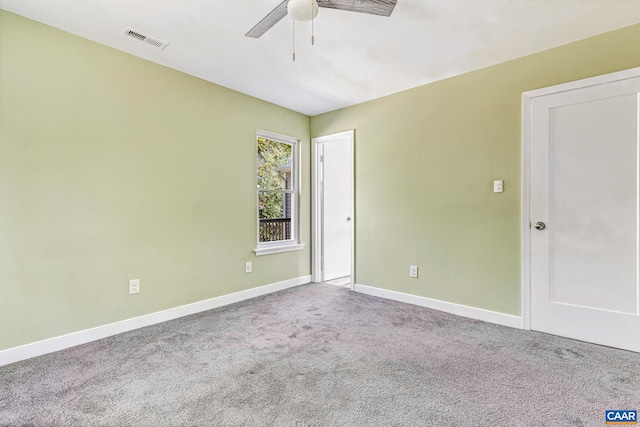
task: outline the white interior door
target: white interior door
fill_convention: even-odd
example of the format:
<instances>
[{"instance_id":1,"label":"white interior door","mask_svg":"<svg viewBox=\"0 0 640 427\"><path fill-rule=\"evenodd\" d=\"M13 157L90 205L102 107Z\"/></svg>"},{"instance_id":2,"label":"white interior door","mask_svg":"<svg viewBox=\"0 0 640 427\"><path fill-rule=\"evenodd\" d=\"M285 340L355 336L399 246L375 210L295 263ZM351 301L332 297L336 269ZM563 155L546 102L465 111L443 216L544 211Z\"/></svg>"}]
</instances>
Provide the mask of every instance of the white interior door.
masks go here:
<instances>
[{"instance_id":1,"label":"white interior door","mask_svg":"<svg viewBox=\"0 0 640 427\"><path fill-rule=\"evenodd\" d=\"M552 93L531 99L531 188L530 272L531 288L530 329L640 352L640 305L638 247L638 154L640 78L635 77L613 82Z\"/></svg>"},{"instance_id":2,"label":"white interior door","mask_svg":"<svg viewBox=\"0 0 640 427\"><path fill-rule=\"evenodd\" d=\"M352 200L352 166L351 145L348 139L342 138L336 138L321 143L321 164L322 230L322 268L324 281L351 275Z\"/></svg>"}]
</instances>

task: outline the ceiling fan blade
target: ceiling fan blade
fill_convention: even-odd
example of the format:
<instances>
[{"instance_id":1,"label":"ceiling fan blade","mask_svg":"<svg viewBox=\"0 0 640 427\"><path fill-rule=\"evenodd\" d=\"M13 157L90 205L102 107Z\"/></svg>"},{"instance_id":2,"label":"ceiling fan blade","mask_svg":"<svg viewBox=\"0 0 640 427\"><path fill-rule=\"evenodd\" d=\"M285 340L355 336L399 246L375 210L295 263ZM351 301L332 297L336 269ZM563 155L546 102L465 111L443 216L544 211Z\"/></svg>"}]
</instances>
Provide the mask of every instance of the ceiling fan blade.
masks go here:
<instances>
[{"instance_id":1,"label":"ceiling fan blade","mask_svg":"<svg viewBox=\"0 0 640 427\"><path fill-rule=\"evenodd\" d=\"M267 31L287 15L287 6L288 0L284 0L272 11L267 15L244 36L255 38L259 38Z\"/></svg>"},{"instance_id":2,"label":"ceiling fan blade","mask_svg":"<svg viewBox=\"0 0 640 427\"><path fill-rule=\"evenodd\" d=\"M318 0L318 6L328 8L364 13L382 16L390 16L394 9L397 2L397 0Z\"/></svg>"}]
</instances>

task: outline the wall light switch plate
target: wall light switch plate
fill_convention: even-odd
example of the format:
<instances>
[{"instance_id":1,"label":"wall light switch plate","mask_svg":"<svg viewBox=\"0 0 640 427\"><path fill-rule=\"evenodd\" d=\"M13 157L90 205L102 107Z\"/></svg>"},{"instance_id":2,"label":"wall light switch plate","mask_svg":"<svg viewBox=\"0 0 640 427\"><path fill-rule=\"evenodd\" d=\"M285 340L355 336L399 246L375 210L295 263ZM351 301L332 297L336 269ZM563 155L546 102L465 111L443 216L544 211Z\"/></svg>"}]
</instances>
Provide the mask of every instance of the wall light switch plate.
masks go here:
<instances>
[{"instance_id":1,"label":"wall light switch plate","mask_svg":"<svg viewBox=\"0 0 640 427\"><path fill-rule=\"evenodd\" d=\"M494 189L494 193L500 193L504 191L504 181L502 180L495 180L493 181Z\"/></svg>"},{"instance_id":2,"label":"wall light switch plate","mask_svg":"<svg viewBox=\"0 0 640 427\"><path fill-rule=\"evenodd\" d=\"M419 277L418 276L418 266L412 266L414 265L410 266L410 270L409 273L410 277L415 278Z\"/></svg>"},{"instance_id":3,"label":"wall light switch plate","mask_svg":"<svg viewBox=\"0 0 640 427\"><path fill-rule=\"evenodd\" d=\"M140 293L140 279L133 279L129 281L129 294L136 294Z\"/></svg>"},{"instance_id":4,"label":"wall light switch plate","mask_svg":"<svg viewBox=\"0 0 640 427\"><path fill-rule=\"evenodd\" d=\"M246 262L245 265L245 273L251 273L252 271L252 262Z\"/></svg>"}]
</instances>

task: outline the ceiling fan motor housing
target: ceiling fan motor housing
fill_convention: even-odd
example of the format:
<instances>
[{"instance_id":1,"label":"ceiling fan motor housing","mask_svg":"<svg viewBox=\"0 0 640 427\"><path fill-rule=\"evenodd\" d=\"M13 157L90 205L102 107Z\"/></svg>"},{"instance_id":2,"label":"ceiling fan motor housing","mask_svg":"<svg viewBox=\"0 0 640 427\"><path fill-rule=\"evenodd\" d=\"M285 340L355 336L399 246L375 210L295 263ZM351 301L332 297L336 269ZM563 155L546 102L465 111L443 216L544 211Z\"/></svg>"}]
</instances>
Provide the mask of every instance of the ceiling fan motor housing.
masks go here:
<instances>
[{"instance_id":1,"label":"ceiling fan motor housing","mask_svg":"<svg viewBox=\"0 0 640 427\"><path fill-rule=\"evenodd\" d=\"M296 21L308 21L316 17L318 12L318 5L317 0L289 0L287 7L287 12L289 16Z\"/></svg>"}]
</instances>

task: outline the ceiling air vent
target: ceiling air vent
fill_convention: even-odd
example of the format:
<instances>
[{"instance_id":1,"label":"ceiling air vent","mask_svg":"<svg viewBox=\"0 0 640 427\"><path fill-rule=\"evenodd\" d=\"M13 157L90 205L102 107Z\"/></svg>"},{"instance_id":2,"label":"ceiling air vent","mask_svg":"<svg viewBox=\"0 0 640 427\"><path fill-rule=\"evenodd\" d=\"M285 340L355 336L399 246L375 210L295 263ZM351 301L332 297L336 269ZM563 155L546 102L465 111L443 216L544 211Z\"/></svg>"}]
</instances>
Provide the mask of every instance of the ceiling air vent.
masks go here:
<instances>
[{"instance_id":1,"label":"ceiling air vent","mask_svg":"<svg viewBox=\"0 0 640 427\"><path fill-rule=\"evenodd\" d=\"M127 27L122 32L122 34L129 36L146 43L156 47L162 50L167 47L169 43L161 40L149 35L137 30Z\"/></svg>"}]
</instances>

